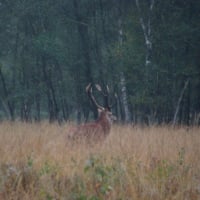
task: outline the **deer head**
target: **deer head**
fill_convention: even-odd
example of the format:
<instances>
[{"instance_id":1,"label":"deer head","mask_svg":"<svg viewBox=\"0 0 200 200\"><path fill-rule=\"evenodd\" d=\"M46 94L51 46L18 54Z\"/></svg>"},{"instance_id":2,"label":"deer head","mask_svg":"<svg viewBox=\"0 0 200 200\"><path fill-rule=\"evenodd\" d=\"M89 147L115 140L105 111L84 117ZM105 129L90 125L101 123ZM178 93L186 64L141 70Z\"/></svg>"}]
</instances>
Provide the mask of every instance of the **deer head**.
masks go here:
<instances>
[{"instance_id":1,"label":"deer head","mask_svg":"<svg viewBox=\"0 0 200 200\"><path fill-rule=\"evenodd\" d=\"M109 105L108 97L109 93L109 90L107 86L106 92L103 92L100 86L98 85L96 85L97 90L103 94L104 98L105 106L102 106L98 104L94 96L93 95L92 88L92 84L91 83L86 87L86 91L88 95L88 96L92 103L98 110L98 118L96 121L84 124L77 127L77 129L74 134L75 137L85 137L92 140L101 140L105 138L110 132L111 126L113 121L116 120L116 117L112 114L111 109L111 105Z\"/></svg>"}]
</instances>

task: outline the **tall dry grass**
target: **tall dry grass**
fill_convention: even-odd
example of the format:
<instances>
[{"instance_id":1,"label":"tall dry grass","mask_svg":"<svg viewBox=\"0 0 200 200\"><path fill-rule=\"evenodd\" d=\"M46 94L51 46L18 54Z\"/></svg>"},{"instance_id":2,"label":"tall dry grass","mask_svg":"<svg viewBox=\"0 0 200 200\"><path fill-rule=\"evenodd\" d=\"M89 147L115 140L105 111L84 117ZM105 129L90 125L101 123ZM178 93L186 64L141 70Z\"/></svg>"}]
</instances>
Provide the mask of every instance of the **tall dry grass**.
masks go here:
<instances>
[{"instance_id":1,"label":"tall dry grass","mask_svg":"<svg viewBox=\"0 0 200 200\"><path fill-rule=\"evenodd\" d=\"M172 199L177 200L200 199L200 128L194 127L189 128L181 127L175 129L166 126L160 127L141 127L121 126L114 126L109 136L104 143L89 145L85 142L76 144L68 139L67 135L69 134L70 126L66 124L61 126L45 122L38 124L29 124L18 122L4 122L0 124L0 199L36 199L65 199L96 200L103 199L122 200L126 199L143 200L166 200Z\"/></svg>"}]
</instances>

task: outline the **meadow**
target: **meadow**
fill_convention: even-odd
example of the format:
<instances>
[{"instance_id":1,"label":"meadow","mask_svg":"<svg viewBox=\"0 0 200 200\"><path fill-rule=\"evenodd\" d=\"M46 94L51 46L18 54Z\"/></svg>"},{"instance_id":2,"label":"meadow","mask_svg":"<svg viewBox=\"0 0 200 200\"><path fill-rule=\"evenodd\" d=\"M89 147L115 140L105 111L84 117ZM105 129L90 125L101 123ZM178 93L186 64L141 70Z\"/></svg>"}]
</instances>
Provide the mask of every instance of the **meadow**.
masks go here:
<instances>
[{"instance_id":1,"label":"meadow","mask_svg":"<svg viewBox=\"0 0 200 200\"><path fill-rule=\"evenodd\" d=\"M30 200L118 200L196 200L200 199L200 128L196 127L178 127L174 128L167 126L150 127L128 126L113 126L110 134L103 143L91 144L90 145L83 141L78 143L72 142L68 137L70 125L66 124L61 126L44 122L36 124L16 122L2 122L0 125L0 200Z\"/></svg>"}]
</instances>

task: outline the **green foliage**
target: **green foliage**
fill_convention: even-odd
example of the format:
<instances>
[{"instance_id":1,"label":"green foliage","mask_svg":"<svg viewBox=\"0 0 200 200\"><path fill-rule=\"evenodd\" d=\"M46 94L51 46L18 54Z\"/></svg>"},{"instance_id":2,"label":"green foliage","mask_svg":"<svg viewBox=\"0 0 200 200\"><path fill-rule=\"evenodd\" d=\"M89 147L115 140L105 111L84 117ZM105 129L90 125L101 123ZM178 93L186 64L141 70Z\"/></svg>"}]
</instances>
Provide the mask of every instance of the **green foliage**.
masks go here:
<instances>
[{"instance_id":1,"label":"green foliage","mask_svg":"<svg viewBox=\"0 0 200 200\"><path fill-rule=\"evenodd\" d=\"M113 189L112 184L112 180L115 175L115 170L113 167L104 165L98 158L92 157L88 160L87 161L84 170L85 173L90 175L92 179L92 180L90 181L94 183L94 187L97 187L93 189L97 190L96 191L96 194L102 196L108 195Z\"/></svg>"},{"instance_id":2,"label":"green foliage","mask_svg":"<svg viewBox=\"0 0 200 200\"><path fill-rule=\"evenodd\" d=\"M27 166L29 167L33 167L34 161L34 160L30 154L27 158Z\"/></svg>"},{"instance_id":3,"label":"green foliage","mask_svg":"<svg viewBox=\"0 0 200 200\"><path fill-rule=\"evenodd\" d=\"M54 173L58 173L59 169L59 165L58 167L57 165L52 163L48 161L45 161L42 167L41 166L40 174L39 172L40 176L51 174Z\"/></svg>"}]
</instances>

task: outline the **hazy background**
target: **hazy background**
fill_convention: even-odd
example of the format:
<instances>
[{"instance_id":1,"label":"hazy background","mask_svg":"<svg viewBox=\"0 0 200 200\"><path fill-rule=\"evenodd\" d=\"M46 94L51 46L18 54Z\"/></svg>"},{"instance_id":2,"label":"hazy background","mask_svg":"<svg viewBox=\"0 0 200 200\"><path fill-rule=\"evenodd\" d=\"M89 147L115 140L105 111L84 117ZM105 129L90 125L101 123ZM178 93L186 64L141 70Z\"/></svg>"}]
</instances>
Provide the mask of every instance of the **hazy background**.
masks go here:
<instances>
[{"instance_id":1,"label":"hazy background","mask_svg":"<svg viewBox=\"0 0 200 200\"><path fill-rule=\"evenodd\" d=\"M195 0L167 0L163 1L151 0L92 0L73 0L69 1L63 0L14 0L0 0L0 119L29 121L45 119L52 121L63 121L67 120L86 121L90 118L97 117L96 109L91 105L85 92L85 88L88 83L98 83L105 87L109 85L111 95L110 100L113 105L113 112L121 122L127 122L153 124L168 123L199 124L200 102L200 28L199 24L200 18L200 2ZM103 105L102 97L94 90L99 103Z\"/></svg>"}]
</instances>

